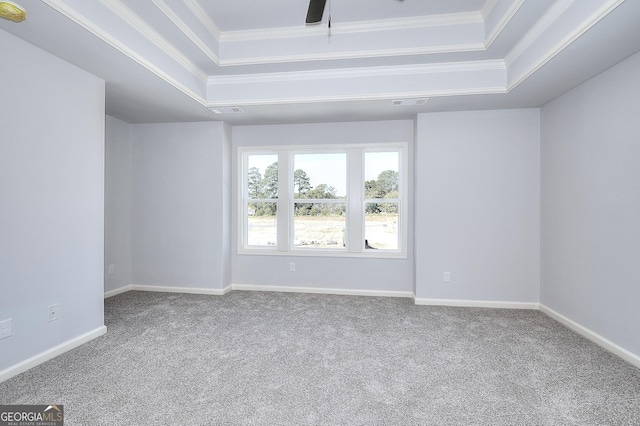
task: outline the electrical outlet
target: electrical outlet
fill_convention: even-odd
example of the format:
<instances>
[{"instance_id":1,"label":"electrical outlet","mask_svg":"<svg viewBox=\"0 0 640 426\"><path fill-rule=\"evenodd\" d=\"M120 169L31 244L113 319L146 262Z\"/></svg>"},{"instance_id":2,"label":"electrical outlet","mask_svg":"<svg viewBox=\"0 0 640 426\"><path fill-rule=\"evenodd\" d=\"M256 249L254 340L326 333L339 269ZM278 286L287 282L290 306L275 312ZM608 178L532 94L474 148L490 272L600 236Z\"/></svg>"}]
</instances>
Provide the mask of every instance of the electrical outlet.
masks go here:
<instances>
[{"instance_id":1,"label":"electrical outlet","mask_svg":"<svg viewBox=\"0 0 640 426\"><path fill-rule=\"evenodd\" d=\"M111 275L115 274L115 264L109 264L108 269L108 274Z\"/></svg>"},{"instance_id":2,"label":"electrical outlet","mask_svg":"<svg viewBox=\"0 0 640 426\"><path fill-rule=\"evenodd\" d=\"M290 262L289 265L289 271L291 272L295 272L296 270L296 266L294 262Z\"/></svg>"},{"instance_id":3,"label":"electrical outlet","mask_svg":"<svg viewBox=\"0 0 640 426\"><path fill-rule=\"evenodd\" d=\"M59 317L59 305L57 304L53 304L48 307L48 321L50 322L58 319Z\"/></svg>"},{"instance_id":4,"label":"electrical outlet","mask_svg":"<svg viewBox=\"0 0 640 426\"><path fill-rule=\"evenodd\" d=\"M11 324L12 318L1 321L0 322L0 339L3 339L11 336L12 334L12 329Z\"/></svg>"},{"instance_id":5,"label":"electrical outlet","mask_svg":"<svg viewBox=\"0 0 640 426\"><path fill-rule=\"evenodd\" d=\"M449 272L444 272L444 276L443 279L445 283L450 283L451 281L451 273Z\"/></svg>"}]
</instances>

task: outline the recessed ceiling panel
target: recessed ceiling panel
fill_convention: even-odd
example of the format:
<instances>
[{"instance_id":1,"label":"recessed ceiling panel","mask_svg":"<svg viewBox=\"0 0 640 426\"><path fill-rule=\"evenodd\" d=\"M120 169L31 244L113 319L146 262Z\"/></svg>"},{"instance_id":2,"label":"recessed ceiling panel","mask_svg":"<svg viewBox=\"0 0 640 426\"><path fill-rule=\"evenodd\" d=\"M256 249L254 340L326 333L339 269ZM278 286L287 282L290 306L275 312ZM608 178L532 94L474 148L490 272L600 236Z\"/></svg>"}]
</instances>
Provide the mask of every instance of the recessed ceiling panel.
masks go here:
<instances>
[{"instance_id":1,"label":"recessed ceiling panel","mask_svg":"<svg viewBox=\"0 0 640 426\"><path fill-rule=\"evenodd\" d=\"M272 0L268 1L242 0L227 1L223 0L198 0L203 8L214 19L221 31L233 31L304 26L309 1L303 0ZM484 6L487 0L327 0L325 11L325 18L330 11L335 22L351 22L400 18L405 18L409 17L480 11Z\"/></svg>"}]
</instances>

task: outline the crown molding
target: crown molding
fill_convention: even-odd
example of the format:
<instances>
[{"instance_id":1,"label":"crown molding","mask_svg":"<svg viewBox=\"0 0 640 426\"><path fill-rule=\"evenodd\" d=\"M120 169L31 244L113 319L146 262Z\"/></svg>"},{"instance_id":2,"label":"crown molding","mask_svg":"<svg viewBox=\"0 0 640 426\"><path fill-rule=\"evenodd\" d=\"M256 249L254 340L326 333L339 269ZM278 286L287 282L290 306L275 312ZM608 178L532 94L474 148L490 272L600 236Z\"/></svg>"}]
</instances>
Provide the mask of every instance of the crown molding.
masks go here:
<instances>
[{"instance_id":1,"label":"crown molding","mask_svg":"<svg viewBox=\"0 0 640 426\"><path fill-rule=\"evenodd\" d=\"M505 61L507 65L511 65L518 58L555 22L558 18L564 14L575 1L576 0L558 0L553 5L536 23L525 35L511 50L505 57Z\"/></svg>"},{"instance_id":2,"label":"crown molding","mask_svg":"<svg viewBox=\"0 0 640 426\"><path fill-rule=\"evenodd\" d=\"M512 4L487 36L486 35L485 42L486 48L490 47L493 43L506 27L513 17L522 6L526 0L515 0ZM492 7L492 11L494 10Z\"/></svg>"},{"instance_id":3,"label":"crown molding","mask_svg":"<svg viewBox=\"0 0 640 426\"><path fill-rule=\"evenodd\" d=\"M350 78L381 77L421 74L483 71L490 70L507 70L503 59L467 62L389 66L319 70L292 72L286 72L251 74L209 76L208 85L258 83L272 83L294 81L305 81Z\"/></svg>"},{"instance_id":4,"label":"crown molding","mask_svg":"<svg viewBox=\"0 0 640 426\"><path fill-rule=\"evenodd\" d=\"M404 30L406 29L483 23L481 12L466 12L462 13L447 14L391 19L348 22L343 23L332 21L331 34L346 34L377 31ZM269 39L296 38L323 35L327 35L327 29L322 26L318 27L301 26L299 27L288 27L254 30L228 31L221 33L220 42L227 42L250 41Z\"/></svg>"},{"instance_id":5,"label":"crown molding","mask_svg":"<svg viewBox=\"0 0 640 426\"><path fill-rule=\"evenodd\" d=\"M228 59L221 58L219 66L222 67L244 65L256 65L278 63L288 63L333 60L359 58L372 58L415 55L443 53L455 53L481 51L487 50L484 43L470 43L445 46L432 46L409 48L351 51L341 52L332 52L320 54L307 54L255 57Z\"/></svg>"},{"instance_id":6,"label":"crown molding","mask_svg":"<svg viewBox=\"0 0 640 426\"><path fill-rule=\"evenodd\" d=\"M484 42L462 44L352 51L340 52L328 52L320 54L303 54L223 59L186 24L164 0L151 0L154 5L217 66L222 67L263 64L334 60L356 58L368 58L482 51L486 49ZM382 30L402 30L440 26L483 23L481 12L466 12L468 13L447 14L387 20L368 21L342 24L342 28L331 29L335 34ZM120 0L100 0L100 2L195 77L198 81L207 82L208 75ZM235 38L228 32L222 33L197 0L181 0L217 40L229 41ZM101 38L150 70L155 69L144 57L101 29L102 34ZM275 37L305 35L303 36L326 35L325 29L308 27L273 29L270 35ZM255 40L268 38L269 34L262 31L239 31L236 40ZM95 33L100 31L94 29L99 26L74 10L75 22ZM57 8L58 11L72 8L62 0L45 1L66 6ZM152 71L167 80L166 72Z\"/></svg>"},{"instance_id":7,"label":"crown molding","mask_svg":"<svg viewBox=\"0 0 640 426\"><path fill-rule=\"evenodd\" d=\"M337 69L279 73L208 76L173 45L152 28L120 0L99 0L106 6L170 58L185 69L194 80L179 72L172 75L143 55L68 4L66 0L41 0L46 4L202 105L211 108L232 105L236 106L345 101L386 100L401 98L432 97L508 93L527 79L626 0L602 0L576 27L569 18L573 30L563 34L552 34L559 38L554 43L544 36L556 22L565 23L563 16L573 6L581 3L574 0L557 0L517 43L503 59L467 62ZM444 46L432 46L392 49L364 50L346 52L222 59L174 12L165 0L151 1L195 44L219 67L256 64L429 54L433 53L483 51L497 38L526 0L514 0L498 12L498 0L487 0L481 12L455 14L459 23L477 23L482 21L483 13L494 13L496 22L485 42ZM273 86L261 97L247 88L233 85L333 80L346 79L343 89L333 90L333 94L322 95L296 96L295 86L291 86L289 94L275 91ZM217 40L255 40L258 32L242 31L238 38L228 37L218 29L206 14L197 0L182 0ZM421 17L390 21L386 29L406 29L406 24L419 28L438 25L452 25L439 15L426 20ZM360 78L381 78L377 93L361 94L348 87L349 82ZM420 74L471 73L451 77L456 84L451 84L446 80L427 84L434 87L426 90L420 79ZM381 21L369 21L343 27L344 32L373 31ZM396 77L405 79L413 75L422 91L408 91L407 80L388 80ZM292 29L273 29L272 36L277 37L297 31L317 30L305 27ZM578 8L577 13L568 17L577 21L590 11ZM223 99L215 100L205 94L216 95L216 88ZM490 70L501 71L505 77L503 85L501 74L490 74ZM396 82L384 93L385 82ZM207 89L192 86L198 81ZM474 78L475 82L467 80L468 76Z\"/></svg>"},{"instance_id":8,"label":"crown molding","mask_svg":"<svg viewBox=\"0 0 640 426\"><path fill-rule=\"evenodd\" d=\"M199 79L201 81L206 81L207 75L203 70L198 67L191 61L179 50L163 37L123 3L119 0L101 0L99 1L111 10L130 26L136 30L168 55L176 62Z\"/></svg>"},{"instance_id":9,"label":"crown molding","mask_svg":"<svg viewBox=\"0 0 640 426\"><path fill-rule=\"evenodd\" d=\"M294 97L282 98L234 100L224 101L210 101L206 104L207 108L218 108L231 105L236 106L255 106L285 104L294 104L324 102L375 101L391 100L401 98L430 98L448 96L461 96L474 95L497 94L505 94L507 91L504 86L491 87L471 89L453 89L426 91L396 92L388 92L376 94L360 95L313 96L307 97Z\"/></svg>"},{"instance_id":10,"label":"crown molding","mask_svg":"<svg viewBox=\"0 0 640 426\"><path fill-rule=\"evenodd\" d=\"M581 36L620 5L627 0L606 0L603 4L578 26L542 55L530 66L522 72L515 78L508 82L507 89L509 92L518 86Z\"/></svg>"},{"instance_id":11,"label":"crown molding","mask_svg":"<svg viewBox=\"0 0 640 426\"><path fill-rule=\"evenodd\" d=\"M201 104L206 106L206 99L200 94L189 88L144 57L124 43L96 24L61 0L41 0L47 5L114 48L122 53L174 87Z\"/></svg>"},{"instance_id":12,"label":"crown molding","mask_svg":"<svg viewBox=\"0 0 640 426\"><path fill-rule=\"evenodd\" d=\"M222 32L197 0L183 0L184 4L189 8L194 16L198 19L214 38L218 42L220 42L222 36Z\"/></svg>"},{"instance_id":13,"label":"crown molding","mask_svg":"<svg viewBox=\"0 0 640 426\"><path fill-rule=\"evenodd\" d=\"M174 11L171 7L166 4L164 0L150 0L154 5L195 45L213 62L217 65L219 62L219 57Z\"/></svg>"},{"instance_id":14,"label":"crown molding","mask_svg":"<svg viewBox=\"0 0 640 426\"><path fill-rule=\"evenodd\" d=\"M487 18L491 13L497 4L498 0L486 0L486 1L482 8L480 12L483 20L486 20Z\"/></svg>"},{"instance_id":15,"label":"crown molding","mask_svg":"<svg viewBox=\"0 0 640 426\"><path fill-rule=\"evenodd\" d=\"M492 60L488 61L381 67L338 69L312 71L210 77L208 86L209 98L208 108L215 108L224 106L267 105L289 103L302 103L348 101L385 100L404 98L426 98L450 96L506 93L506 77L507 71L503 60ZM360 88L363 84L367 87L378 87L374 94ZM301 92L299 87L311 87L316 88L308 92ZM414 87L422 90L413 90Z\"/></svg>"}]
</instances>

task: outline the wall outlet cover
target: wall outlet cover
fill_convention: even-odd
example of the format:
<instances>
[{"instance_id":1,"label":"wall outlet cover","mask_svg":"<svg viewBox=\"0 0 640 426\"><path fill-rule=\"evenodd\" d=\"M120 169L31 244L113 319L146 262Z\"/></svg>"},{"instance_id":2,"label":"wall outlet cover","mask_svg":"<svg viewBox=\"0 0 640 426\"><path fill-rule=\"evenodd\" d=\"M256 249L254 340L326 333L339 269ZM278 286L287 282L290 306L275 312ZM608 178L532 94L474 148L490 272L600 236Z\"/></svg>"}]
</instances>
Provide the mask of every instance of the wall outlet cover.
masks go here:
<instances>
[{"instance_id":1,"label":"wall outlet cover","mask_svg":"<svg viewBox=\"0 0 640 426\"><path fill-rule=\"evenodd\" d=\"M0 322L0 339L3 339L11 336L12 334L12 323L11 325L12 318L1 321Z\"/></svg>"},{"instance_id":2,"label":"wall outlet cover","mask_svg":"<svg viewBox=\"0 0 640 426\"><path fill-rule=\"evenodd\" d=\"M48 321L50 322L58 319L59 317L59 305L57 304L53 304L48 307Z\"/></svg>"}]
</instances>

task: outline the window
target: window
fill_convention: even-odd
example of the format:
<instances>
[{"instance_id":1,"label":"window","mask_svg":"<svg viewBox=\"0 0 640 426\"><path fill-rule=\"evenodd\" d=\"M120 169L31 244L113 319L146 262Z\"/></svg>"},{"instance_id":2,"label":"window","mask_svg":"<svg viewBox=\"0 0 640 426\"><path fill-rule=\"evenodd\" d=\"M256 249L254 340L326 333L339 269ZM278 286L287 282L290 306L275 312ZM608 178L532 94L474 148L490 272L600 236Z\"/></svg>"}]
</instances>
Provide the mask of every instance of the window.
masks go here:
<instances>
[{"instance_id":1,"label":"window","mask_svg":"<svg viewBox=\"0 0 640 426\"><path fill-rule=\"evenodd\" d=\"M364 157L364 196L365 240L366 244L365 248L372 248L397 250L399 246L399 236L398 229L400 204L399 185L399 157L398 152L365 152Z\"/></svg>"},{"instance_id":2,"label":"window","mask_svg":"<svg viewBox=\"0 0 640 426\"><path fill-rule=\"evenodd\" d=\"M302 249L317 248L333 250L344 248L344 234L347 225L346 220L347 186L347 152L302 153L293 152L293 247Z\"/></svg>"},{"instance_id":3,"label":"window","mask_svg":"<svg viewBox=\"0 0 640 426\"><path fill-rule=\"evenodd\" d=\"M241 214L239 232L239 253L335 256L406 257L406 185L407 179L406 144L391 144L383 146L335 146L309 147L301 146L266 149L240 148L238 156L241 160L239 210Z\"/></svg>"},{"instance_id":4,"label":"window","mask_svg":"<svg viewBox=\"0 0 640 426\"><path fill-rule=\"evenodd\" d=\"M248 228L246 246L275 246L277 241L277 223L276 219L277 213L278 183L278 158L276 153L260 153L247 157L246 193L247 197L246 210Z\"/></svg>"}]
</instances>

